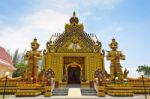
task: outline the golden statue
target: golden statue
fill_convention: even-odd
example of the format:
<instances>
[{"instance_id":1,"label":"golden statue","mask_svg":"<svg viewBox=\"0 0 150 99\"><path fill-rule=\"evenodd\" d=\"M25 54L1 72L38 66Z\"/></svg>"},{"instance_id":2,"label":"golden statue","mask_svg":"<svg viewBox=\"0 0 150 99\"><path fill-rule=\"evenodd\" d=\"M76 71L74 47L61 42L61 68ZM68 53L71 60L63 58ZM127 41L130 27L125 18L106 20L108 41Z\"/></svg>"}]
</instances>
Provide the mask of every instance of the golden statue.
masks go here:
<instances>
[{"instance_id":1,"label":"golden statue","mask_svg":"<svg viewBox=\"0 0 150 99\"><path fill-rule=\"evenodd\" d=\"M122 67L120 63L120 60L125 60L125 55L123 55L121 51L117 51L118 47L118 44L114 38L113 38L111 43L109 45L112 50L110 51L108 51L107 56L107 60L110 60L111 62L110 68L110 72L111 80L114 81L116 77L118 77L118 81L119 81L123 80L123 76Z\"/></svg>"},{"instance_id":2,"label":"golden statue","mask_svg":"<svg viewBox=\"0 0 150 99\"><path fill-rule=\"evenodd\" d=\"M26 56L25 54L24 59L28 61L28 63L26 73L25 79L28 79L26 80L34 83L37 81L38 77L38 60L41 60L42 58L41 51L38 51L38 49L40 45L37 41L36 37L31 43L31 48L32 50L31 51L27 51Z\"/></svg>"}]
</instances>

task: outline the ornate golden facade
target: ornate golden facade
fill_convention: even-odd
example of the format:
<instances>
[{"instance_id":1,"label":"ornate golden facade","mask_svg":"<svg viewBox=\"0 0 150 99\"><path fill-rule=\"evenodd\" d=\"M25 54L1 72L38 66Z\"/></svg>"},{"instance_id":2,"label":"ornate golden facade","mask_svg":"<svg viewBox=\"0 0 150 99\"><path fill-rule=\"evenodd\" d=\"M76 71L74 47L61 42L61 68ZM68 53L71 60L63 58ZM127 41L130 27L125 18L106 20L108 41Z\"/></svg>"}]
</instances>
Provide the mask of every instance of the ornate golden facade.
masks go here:
<instances>
[{"instance_id":1,"label":"ornate golden facade","mask_svg":"<svg viewBox=\"0 0 150 99\"><path fill-rule=\"evenodd\" d=\"M103 69L104 71L104 53L101 49L101 42L98 41L96 36L93 34L89 34L84 31L84 25L79 23L79 19L76 16L74 11L72 18L71 16L70 21L70 23L69 24L65 24L65 30L62 34L58 34L52 35L51 39L47 42L46 46L46 50L44 52L44 70L46 70L49 68L51 68L55 73L55 80L59 82L60 84L63 83L67 83L65 84L72 83L79 83L83 84L84 83L88 83L94 79L94 72L99 68Z\"/></svg>"}]
</instances>

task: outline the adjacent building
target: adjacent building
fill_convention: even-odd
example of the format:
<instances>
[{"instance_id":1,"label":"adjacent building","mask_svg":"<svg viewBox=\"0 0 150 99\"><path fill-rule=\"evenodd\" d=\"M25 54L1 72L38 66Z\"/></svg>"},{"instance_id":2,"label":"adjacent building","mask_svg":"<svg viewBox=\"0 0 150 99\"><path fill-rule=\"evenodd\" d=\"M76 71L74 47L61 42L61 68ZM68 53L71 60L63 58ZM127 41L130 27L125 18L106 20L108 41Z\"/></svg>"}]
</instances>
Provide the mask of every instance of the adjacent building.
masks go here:
<instances>
[{"instance_id":1,"label":"adjacent building","mask_svg":"<svg viewBox=\"0 0 150 99\"><path fill-rule=\"evenodd\" d=\"M9 72L10 76L12 76L13 71L17 69L13 66L12 59L8 52L2 47L0 47L0 77L6 76L4 75L6 74L4 73Z\"/></svg>"}]
</instances>

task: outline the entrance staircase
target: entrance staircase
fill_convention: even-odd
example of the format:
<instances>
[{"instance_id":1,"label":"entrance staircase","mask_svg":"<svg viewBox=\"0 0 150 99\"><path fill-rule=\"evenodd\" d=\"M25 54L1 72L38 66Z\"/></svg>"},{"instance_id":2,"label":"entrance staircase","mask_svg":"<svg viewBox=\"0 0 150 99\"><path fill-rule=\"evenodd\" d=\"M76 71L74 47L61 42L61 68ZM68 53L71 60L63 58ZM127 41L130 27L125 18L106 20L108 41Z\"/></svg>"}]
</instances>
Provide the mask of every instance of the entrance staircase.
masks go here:
<instances>
[{"instance_id":1,"label":"entrance staircase","mask_svg":"<svg viewBox=\"0 0 150 99\"><path fill-rule=\"evenodd\" d=\"M81 88L81 95L84 96L96 96L96 90L93 88Z\"/></svg>"},{"instance_id":2,"label":"entrance staircase","mask_svg":"<svg viewBox=\"0 0 150 99\"><path fill-rule=\"evenodd\" d=\"M55 96L67 96L68 94L68 88L55 88L52 93L54 97Z\"/></svg>"},{"instance_id":3,"label":"entrance staircase","mask_svg":"<svg viewBox=\"0 0 150 99\"><path fill-rule=\"evenodd\" d=\"M68 84L68 86L66 87L59 88L55 88L52 93L53 93L53 96L71 96L79 94L77 95L81 96L96 96L96 90L93 88L81 88L80 84Z\"/></svg>"}]
</instances>

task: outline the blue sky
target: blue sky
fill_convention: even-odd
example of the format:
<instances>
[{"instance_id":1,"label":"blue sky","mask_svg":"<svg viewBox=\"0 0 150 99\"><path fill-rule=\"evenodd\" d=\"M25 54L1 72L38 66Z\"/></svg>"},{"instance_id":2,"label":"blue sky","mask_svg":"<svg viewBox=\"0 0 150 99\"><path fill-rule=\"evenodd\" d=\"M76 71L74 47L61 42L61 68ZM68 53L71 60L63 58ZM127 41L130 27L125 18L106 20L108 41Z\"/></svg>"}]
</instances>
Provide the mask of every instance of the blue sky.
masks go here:
<instances>
[{"instance_id":1,"label":"blue sky","mask_svg":"<svg viewBox=\"0 0 150 99\"><path fill-rule=\"evenodd\" d=\"M119 50L123 51L126 56L126 60L122 62L122 66L127 68L131 71L129 75L133 77L138 75L135 70L136 70L137 66L145 64L150 65L150 57L149 59L150 52L150 48L149 44L150 40L150 12L150 1L148 0L58 0L0 0L0 45L8 49L13 53L18 47L22 53L26 49L30 49L30 43L34 37L38 37L37 38L41 44L40 50L44 49L46 43L49 39L52 34L57 33L62 33L64 30L64 23L68 23L69 19L72 15L72 12L75 11L80 20L80 22L84 24L85 30L88 33L92 33L96 34L98 38L102 43L105 50L109 50L108 45L113 37L115 37L119 43ZM109 70L109 62L106 61L106 69Z\"/></svg>"}]
</instances>

